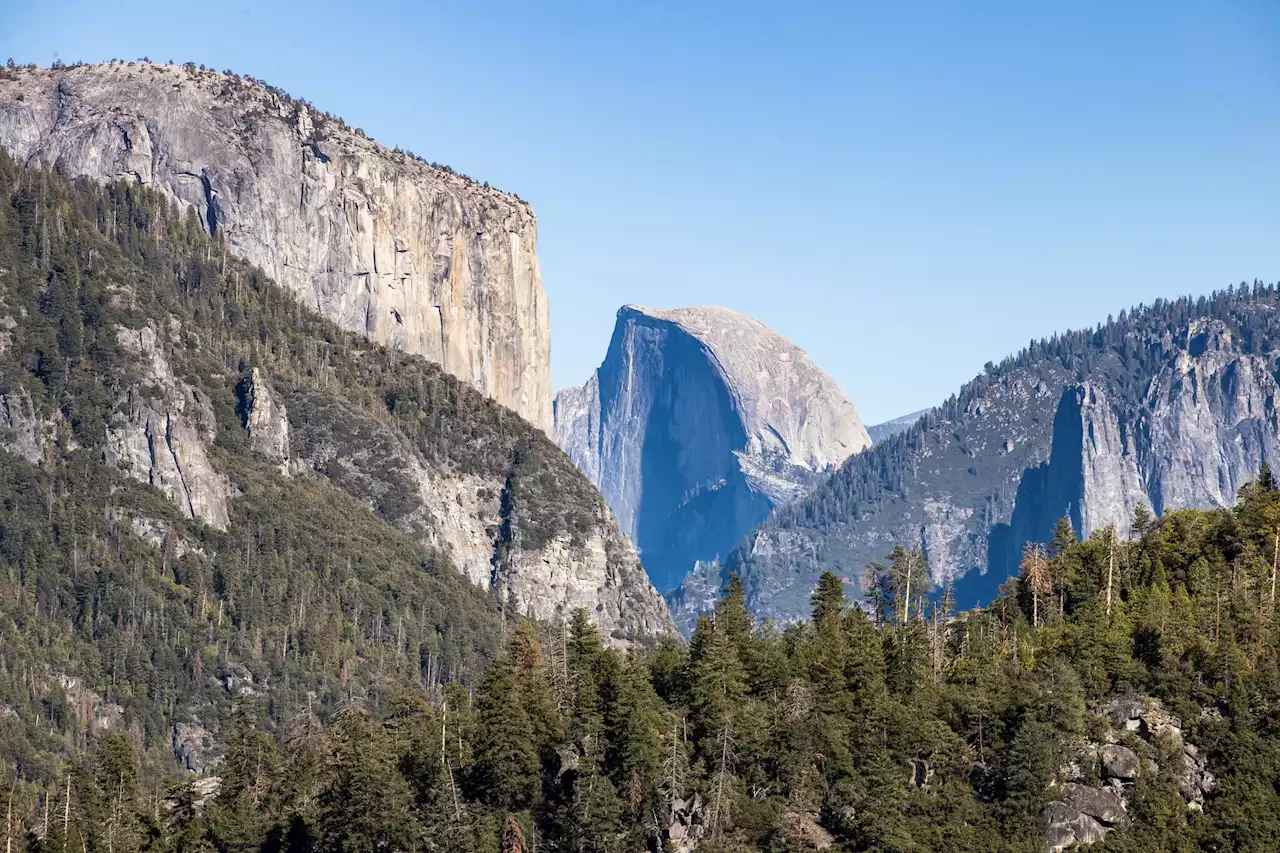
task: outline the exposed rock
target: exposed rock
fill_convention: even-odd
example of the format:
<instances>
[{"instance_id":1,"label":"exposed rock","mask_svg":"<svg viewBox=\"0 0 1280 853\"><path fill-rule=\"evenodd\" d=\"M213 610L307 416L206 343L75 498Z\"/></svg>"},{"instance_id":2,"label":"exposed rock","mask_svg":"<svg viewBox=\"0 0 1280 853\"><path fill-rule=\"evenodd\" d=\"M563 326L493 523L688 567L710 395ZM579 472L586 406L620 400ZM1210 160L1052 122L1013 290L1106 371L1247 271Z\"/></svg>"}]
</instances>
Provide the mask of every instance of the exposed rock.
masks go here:
<instances>
[{"instance_id":1,"label":"exposed rock","mask_svg":"<svg viewBox=\"0 0 1280 853\"><path fill-rule=\"evenodd\" d=\"M574 461L600 488L624 531L633 539L657 587L669 590L702 560L709 563L728 553L773 507L796 498L822 473L871 443L866 431L845 394L796 347L760 322L724 308L702 307L668 311L626 306L621 309L605 361L583 387L560 392L556 401L556 439Z\"/></svg>"},{"instance_id":2,"label":"exposed rock","mask_svg":"<svg viewBox=\"0 0 1280 853\"><path fill-rule=\"evenodd\" d=\"M124 708L119 704L107 701L99 694L87 686L80 677L61 673L52 673L45 682L45 686L61 690L68 704L73 708L79 722L85 726L100 730L115 727L119 727L124 717Z\"/></svg>"},{"instance_id":3,"label":"exposed rock","mask_svg":"<svg viewBox=\"0 0 1280 853\"><path fill-rule=\"evenodd\" d=\"M835 839L829 832L820 825L817 814L807 811L800 811L792 810L784 814L783 823L792 839L799 844L800 849L811 850L826 850L834 845Z\"/></svg>"},{"instance_id":4,"label":"exposed rock","mask_svg":"<svg viewBox=\"0 0 1280 853\"><path fill-rule=\"evenodd\" d=\"M705 807L700 794L695 792L687 798L675 798L672 803L671 816L665 829L667 845L662 849L668 849L675 853L689 853L695 849L706 831L705 822L706 818Z\"/></svg>"},{"instance_id":5,"label":"exposed rock","mask_svg":"<svg viewBox=\"0 0 1280 853\"><path fill-rule=\"evenodd\" d=\"M1180 350L1168 342L1172 355L1151 383L1138 412L1122 412L1103 383L1091 381L1065 388L1055 416L1050 462L1031 490L1019 489L1019 504L1012 515L1013 540L1046 540L1056 519L1066 514L1082 537L1113 524L1120 536L1128 536L1137 505L1156 515L1176 508L1218 508L1233 505L1238 489L1256 474L1263 461L1274 460L1280 421L1277 411L1277 384L1263 356L1237 353L1231 332L1221 320L1194 321L1182 336L1188 347Z\"/></svg>"},{"instance_id":6,"label":"exposed rock","mask_svg":"<svg viewBox=\"0 0 1280 853\"><path fill-rule=\"evenodd\" d=\"M1113 729L1122 729L1129 728L1129 723L1137 723L1146 710L1147 704L1141 697L1129 696L1122 696L1113 700L1103 707L1100 712L1107 720Z\"/></svg>"},{"instance_id":7,"label":"exposed rock","mask_svg":"<svg viewBox=\"0 0 1280 853\"><path fill-rule=\"evenodd\" d=\"M174 724L171 731L171 740L174 757L183 768L204 777L221 762L221 758L216 752L213 734L197 719L193 719L189 722L179 722Z\"/></svg>"},{"instance_id":8,"label":"exposed rock","mask_svg":"<svg viewBox=\"0 0 1280 853\"><path fill-rule=\"evenodd\" d=\"M204 776L191 781L192 805L198 808L202 807L213 797L218 793L221 783L221 776Z\"/></svg>"},{"instance_id":9,"label":"exposed rock","mask_svg":"<svg viewBox=\"0 0 1280 853\"><path fill-rule=\"evenodd\" d=\"M138 360L146 379L117 393L116 410L108 427L105 455L107 463L160 490L186 515L217 529L226 529L229 519L227 504L231 491L227 478L213 467L206 448L214 439L216 427L210 402L201 392L176 378L152 327L118 330L119 346Z\"/></svg>"},{"instance_id":10,"label":"exposed rock","mask_svg":"<svg viewBox=\"0 0 1280 853\"><path fill-rule=\"evenodd\" d=\"M1102 747L1100 754L1103 770L1107 777L1127 781L1135 779L1141 774L1141 763L1139 757L1132 749L1116 744L1109 744Z\"/></svg>"},{"instance_id":11,"label":"exposed rock","mask_svg":"<svg viewBox=\"0 0 1280 853\"><path fill-rule=\"evenodd\" d=\"M1194 746L1188 745L1183 755L1183 767L1178 776L1180 793L1192 809L1203 809L1204 797L1216 787L1216 777L1209 771L1203 758L1194 751Z\"/></svg>"},{"instance_id":12,"label":"exposed rock","mask_svg":"<svg viewBox=\"0 0 1280 853\"><path fill-rule=\"evenodd\" d=\"M1046 808L1043 816L1046 823L1045 840L1045 848L1048 853L1058 853L1075 845L1088 845L1104 839L1107 831L1097 820L1061 802L1052 802Z\"/></svg>"},{"instance_id":13,"label":"exposed rock","mask_svg":"<svg viewBox=\"0 0 1280 853\"><path fill-rule=\"evenodd\" d=\"M188 553L203 553L199 547L192 544L171 525L165 522L145 517L133 517L128 520L133 533L161 552L171 549L172 558L180 559Z\"/></svg>"},{"instance_id":14,"label":"exposed rock","mask_svg":"<svg viewBox=\"0 0 1280 853\"><path fill-rule=\"evenodd\" d=\"M909 763L909 770L908 783L914 788L918 790L926 788L934 772L932 765L927 759L917 758L913 758Z\"/></svg>"},{"instance_id":15,"label":"exposed rock","mask_svg":"<svg viewBox=\"0 0 1280 853\"><path fill-rule=\"evenodd\" d=\"M1199 751L1194 745L1185 743L1178 718L1165 710L1158 699L1150 697L1128 695L1115 698L1096 711L1106 722L1107 730L1099 736L1104 743L1081 742L1075 749L1076 757L1059 770L1062 798L1046 811L1046 845L1049 850L1061 850L1073 843L1087 844L1093 842L1075 838L1078 828L1087 836L1094 834L1088 823L1081 824L1075 816L1079 814L1094 819L1103 830L1122 829L1127 825L1128 792L1140 774L1154 776L1161 770L1154 758L1167 755L1171 747L1176 749L1176 766L1170 768L1178 779L1180 791L1190 810L1202 810L1205 796L1216 782L1199 756ZM1080 784L1086 775L1084 767L1099 765L1106 779L1100 788ZM1137 747L1137 751L1119 743L1122 738Z\"/></svg>"},{"instance_id":16,"label":"exposed rock","mask_svg":"<svg viewBox=\"0 0 1280 853\"><path fill-rule=\"evenodd\" d=\"M286 472L290 454L289 425L287 409L269 384L265 375L259 368L254 366L246 382L244 391L245 419L252 448L264 456L282 463L282 470Z\"/></svg>"},{"instance_id":17,"label":"exposed rock","mask_svg":"<svg viewBox=\"0 0 1280 853\"><path fill-rule=\"evenodd\" d=\"M1063 786L1063 801L1070 807L1108 826L1114 826L1127 820L1127 805L1121 797L1113 792L1090 787L1081 784L1069 783Z\"/></svg>"},{"instance_id":18,"label":"exposed rock","mask_svg":"<svg viewBox=\"0 0 1280 853\"><path fill-rule=\"evenodd\" d=\"M1056 521L1066 515L1083 538L1112 524L1125 537L1139 505L1155 515L1177 508L1225 508L1265 461L1277 466L1280 398L1272 366L1277 353L1257 352L1258 340L1242 342L1233 328L1245 314L1273 311L1273 299L1238 302L1233 320L1198 318L1178 332L1132 331L1133 345L1145 352L1144 375L1134 384L1116 347L1100 347L1088 370L1048 356L1024 355L1017 364L974 379L957 400L924 415L916 427L851 460L810 495L780 510L732 551L723 570L743 575L753 611L783 621L807 615L809 592L824 569L859 582L869 561L881 560L895 544L923 546L935 585L952 578L959 606L985 603L1016 569L1025 542L1049 542Z\"/></svg>"},{"instance_id":19,"label":"exposed rock","mask_svg":"<svg viewBox=\"0 0 1280 853\"><path fill-rule=\"evenodd\" d=\"M575 545L568 536L557 537L536 551L520 549L511 553L505 564L500 563L494 578L526 612L543 619L558 615L566 617L579 607L585 608L606 637L657 636L671 631L671 616L661 598L650 584L633 546L611 525L607 507L601 504L595 529L589 538Z\"/></svg>"},{"instance_id":20,"label":"exposed rock","mask_svg":"<svg viewBox=\"0 0 1280 853\"><path fill-rule=\"evenodd\" d=\"M228 664L222 670L219 677L224 689L231 697L250 697L259 695L260 691L256 688L254 676L247 667L242 664Z\"/></svg>"},{"instance_id":21,"label":"exposed rock","mask_svg":"<svg viewBox=\"0 0 1280 853\"><path fill-rule=\"evenodd\" d=\"M18 388L0 395L0 446L18 456L33 464L40 464L45 457L39 433L40 420L37 415L30 395L24 388Z\"/></svg>"},{"instance_id":22,"label":"exposed rock","mask_svg":"<svg viewBox=\"0 0 1280 853\"><path fill-rule=\"evenodd\" d=\"M551 425L548 307L536 258L536 224L532 210L521 200L384 148L264 86L211 71L144 63L134 67L117 64L19 72L0 82L0 143L22 163L54 163L73 176L138 181L195 210L206 229L328 318L375 341L423 355L548 431Z\"/></svg>"}]
</instances>

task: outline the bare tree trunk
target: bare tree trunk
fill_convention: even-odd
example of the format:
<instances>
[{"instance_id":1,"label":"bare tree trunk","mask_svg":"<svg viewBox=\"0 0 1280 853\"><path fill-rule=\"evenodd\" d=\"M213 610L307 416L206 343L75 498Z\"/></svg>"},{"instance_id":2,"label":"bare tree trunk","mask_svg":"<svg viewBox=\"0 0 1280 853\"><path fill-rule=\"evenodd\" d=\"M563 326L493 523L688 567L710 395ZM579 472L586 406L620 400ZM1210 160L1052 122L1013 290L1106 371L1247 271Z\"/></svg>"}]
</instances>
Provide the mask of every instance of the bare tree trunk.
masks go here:
<instances>
[{"instance_id":1,"label":"bare tree trunk","mask_svg":"<svg viewBox=\"0 0 1280 853\"><path fill-rule=\"evenodd\" d=\"M912 575L915 572L913 563L908 569L905 590L905 600L902 617L902 625L905 625L909 617L910 611L911 585ZM911 559L909 556L907 559Z\"/></svg>"},{"instance_id":2,"label":"bare tree trunk","mask_svg":"<svg viewBox=\"0 0 1280 853\"><path fill-rule=\"evenodd\" d=\"M69 838L69 824L70 804L71 782L70 772L67 776L66 791L64 807L64 813L63 840L62 845L63 853L65 853L67 842Z\"/></svg>"},{"instance_id":3,"label":"bare tree trunk","mask_svg":"<svg viewBox=\"0 0 1280 853\"><path fill-rule=\"evenodd\" d=\"M712 838L718 838L726 820L728 811L725 791L729 757L729 728L727 724L721 731L720 739L721 751L716 782L716 786L710 819Z\"/></svg>"},{"instance_id":4,"label":"bare tree trunk","mask_svg":"<svg viewBox=\"0 0 1280 853\"><path fill-rule=\"evenodd\" d=\"M1273 607L1275 603L1277 581L1277 561L1280 560L1280 527L1278 527L1275 536L1275 547L1273 553L1273 562L1271 576L1270 600Z\"/></svg>"},{"instance_id":5,"label":"bare tree trunk","mask_svg":"<svg viewBox=\"0 0 1280 853\"><path fill-rule=\"evenodd\" d=\"M1216 603L1215 610L1215 648L1219 647L1220 643L1220 627L1221 605L1221 582L1220 579L1216 585L1215 592Z\"/></svg>"},{"instance_id":6,"label":"bare tree trunk","mask_svg":"<svg viewBox=\"0 0 1280 853\"><path fill-rule=\"evenodd\" d=\"M1115 567L1116 535L1114 526L1111 531L1110 542L1110 550L1107 579L1106 592L1106 616L1111 616L1112 604L1114 571Z\"/></svg>"}]
</instances>

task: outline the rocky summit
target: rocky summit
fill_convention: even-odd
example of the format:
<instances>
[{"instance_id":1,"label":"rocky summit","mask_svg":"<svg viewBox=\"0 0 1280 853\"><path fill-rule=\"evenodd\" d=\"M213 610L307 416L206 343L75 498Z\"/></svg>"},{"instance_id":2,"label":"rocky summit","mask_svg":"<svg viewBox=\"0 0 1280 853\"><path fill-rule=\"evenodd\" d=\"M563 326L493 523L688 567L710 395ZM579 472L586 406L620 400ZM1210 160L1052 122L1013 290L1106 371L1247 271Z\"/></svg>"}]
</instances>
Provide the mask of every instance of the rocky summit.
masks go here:
<instances>
[{"instance_id":1,"label":"rocky summit","mask_svg":"<svg viewBox=\"0 0 1280 853\"><path fill-rule=\"evenodd\" d=\"M991 601L999 584L1016 572L1024 543L1050 541L1057 520L1066 516L1079 536L1114 528L1118 536L1128 536L1136 513L1231 506L1242 484L1256 477L1262 462L1275 463L1278 434L1275 332L1277 301L1276 289L1257 284L1230 289L1209 299L1165 301L1127 313L1095 330L1068 333L1037 343L968 383L958 394L911 426L850 461L805 499L786 508L748 536L723 569L744 575L755 612L786 620L803 616L819 572L831 568L859 589L867 564L883 558L895 544L923 550L935 585L954 580L958 602L966 606Z\"/></svg>"},{"instance_id":2,"label":"rocky summit","mask_svg":"<svg viewBox=\"0 0 1280 853\"><path fill-rule=\"evenodd\" d=\"M0 145L23 164L52 163L70 175L105 180L124 178L154 190L194 212L205 230L329 319L376 342L421 355L546 430L552 425L548 309L536 255L536 221L530 206L519 199L396 150L392 151L283 92L247 78L184 66L117 62L62 69L16 69L0 77Z\"/></svg>"},{"instance_id":3,"label":"rocky summit","mask_svg":"<svg viewBox=\"0 0 1280 853\"><path fill-rule=\"evenodd\" d=\"M698 563L713 564L776 507L795 500L825 472L872 443L856 411L841 389L797 347L759 321L719 306L660 310L628 305L620 309L606 359L583 386L558 392L555 403L555 440L601 490L623 529L638 545L645 566L658 589L673 589Z\"/></svg>"}]
</instances>

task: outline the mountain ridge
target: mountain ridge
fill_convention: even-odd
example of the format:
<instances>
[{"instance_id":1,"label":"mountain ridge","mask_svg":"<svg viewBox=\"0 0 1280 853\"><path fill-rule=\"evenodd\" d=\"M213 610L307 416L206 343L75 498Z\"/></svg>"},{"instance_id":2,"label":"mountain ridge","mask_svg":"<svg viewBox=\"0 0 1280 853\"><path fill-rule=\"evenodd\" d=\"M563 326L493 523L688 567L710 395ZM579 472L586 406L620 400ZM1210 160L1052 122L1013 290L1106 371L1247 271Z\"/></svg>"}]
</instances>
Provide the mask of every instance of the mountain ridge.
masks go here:
<instances>
[{"instance_id":1,"label":"mountain ridge","mask_svg":"<svg viewBox=\"0 0 1280 853\"><path fill-rule=\"evenodd\" d=\"M781 509L748 536L703 585L716 586L733 571L743 575L758 613L785 620L802 613L818 566L830 567L859 589L867 564L882 559L894 544L920 547L928 559L935 585L953 578L964 601L975 605L991 598L997 585L1015 570L1023 541L1048 541L1055 519L1068 514L1084 535L1112 522L1123 531L1136 503L1156 504L1147 493L1164 482L1194 483L1199 475L1156 478L1156 457L1171 453L1175 472L1200 470L1204 459L1217 460L1219 454L1188 450L1190 441L1234 447L1238 436L1251 435L1242 454L1211 463L1227 485L1217 491L1176 484L1162 508L1219 507L1261 461L1274 461L1276 425L1266 413L1275 407L1274 379L1250 359L1274 359L1276 288L1256 282L1196 299L1162 300L1124 312L1108 323L1039 340L987 370L903 432L850 459L811 494ZM1072 400L1105 399L1102 421L1075 427L1074 434L1091 438L1105 424L1117 452L1097 454L1088 445L1069 447L1061 434L1056 450L1060 457L1091 461L1092 473L1065 473L1052 463L1055 419L1071 417ZM1191 369L1191 376L1254 377L1228 393L1239 394L1244 413L1237 418L1235 401L1210 411L1211 396L1176 378L1179 363ZM1097 474L1127 485L1119 497L1100 498L1107 488ZM1106 508L1105 515L1080 516L1080 502ZM1053 473L1070 478L1070 487L1054 486L1047 478ZM1168 377L1162 394L1153 392L1162 375ZM1154 444L1149 433L1154 424L1160 431Z\"/></svg>"}]
</instances>

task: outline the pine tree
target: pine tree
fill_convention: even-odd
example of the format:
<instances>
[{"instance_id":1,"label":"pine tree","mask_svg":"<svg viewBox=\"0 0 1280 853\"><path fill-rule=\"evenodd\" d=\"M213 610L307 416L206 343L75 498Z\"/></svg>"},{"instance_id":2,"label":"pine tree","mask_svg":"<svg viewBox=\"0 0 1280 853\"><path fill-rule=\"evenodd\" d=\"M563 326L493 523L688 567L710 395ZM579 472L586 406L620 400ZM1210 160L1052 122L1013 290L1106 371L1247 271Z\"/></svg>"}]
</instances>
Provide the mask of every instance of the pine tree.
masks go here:
<instances>
[{"instance_id":1,"label":"pine tree","mask_svg":"<svg viewBox=\"0 0 1280 853\"><path fill-rule=\"evenodd\" d=\"M808 677L813 686L819 706L824 713L838 715L847 714L850 696L847 690L845 669L847 660L847 652L844 620L845 596L843 584L835 574L829 571L823 573L811 598L813 639L808 646Z\"/></svg>"},{"instance_id":2,"label":"pine tree","mask_svg":"<svg viewBox=\"0 0 1280 853\"><path fill-rule=\"evenodd\" d=\"M606 729L611 734L605 761L617 790L622 793L633 826L638 826L644 816L657 808L658 788L662 778L663 750L664 739L674 741L678 735L648 677L643 658L638 655L630 655L620 673L616 702L609 708Z\"/></svg>"},{"instance_id":3,"label":"pine tree","mask_svg":"<svg viewBox=\"0 0 1280 853\"><path fill-rule=\"evenodd\" d=\"M251 712L245 703L237 703L221 768L221 783L209 811L209 823L214 842L222 850L249 850L256 847L265 827L266 798L275 773L277 757L274 738L257 730Z\"/></svg>"},{"instance_id":4,"label":"pine tree","mask_svg":"<svg viewBox=\"0 0 1280 853\"><path fill-rule=\"evenodd\" d=\"M732 728L746 697L745 672L736 649L727 634L712 621L704 618L700 620L695 632L690 664L690 699L691 721L699 735L698 739L704 750L711 749L710 744L704 742L719 736L722 731Z\"/></svg>"},{"instance_id":5,"label":"pine tree","mask_svg":"<svg viewBox=\"0 0 1280 853\"><path fill-rule=\"evenodd\" d=\"M124 732L114 730L106 733L98 744L95 765L97 788L102 794L107 806L105 827L101 830L106 837L107 846L111 853L131 853L140 849L142 842L143 822L138 801L140 777L140 766L132 741Z\"/></svg>"},{"instance_id":6,"label":"pine tree","mask_svg":"<svg viewBox=\"0 0 1280 853\"><path fill-rule=\"evenodd\" d=\"M333 725L333 761L326 784L319 797L318 848L323 853L386 853L408 850L416 845L421 831L412 812L412 796L408 785L400 772L385 730L363 710L351 708L338 713Z\"/></svg>"},{"instance_id":7,"label":"pine tree","mask_svg":"<svg viewBox=\"0 0 1280 853\"><path fill-rule=\"evenodd\" d=\"M481 684L476 697L477 723L474 764L472 768L471 788L476 797L494 806L514 812L525 810L534 803L540 792L540 758L537 734L516 681L517 668L509 657L492 668Z\"/></svg>"}]
</instances>

